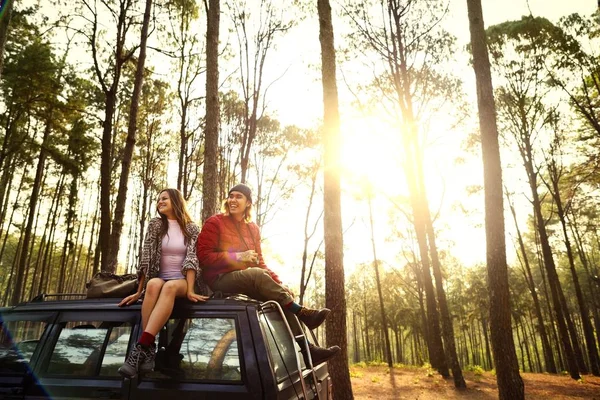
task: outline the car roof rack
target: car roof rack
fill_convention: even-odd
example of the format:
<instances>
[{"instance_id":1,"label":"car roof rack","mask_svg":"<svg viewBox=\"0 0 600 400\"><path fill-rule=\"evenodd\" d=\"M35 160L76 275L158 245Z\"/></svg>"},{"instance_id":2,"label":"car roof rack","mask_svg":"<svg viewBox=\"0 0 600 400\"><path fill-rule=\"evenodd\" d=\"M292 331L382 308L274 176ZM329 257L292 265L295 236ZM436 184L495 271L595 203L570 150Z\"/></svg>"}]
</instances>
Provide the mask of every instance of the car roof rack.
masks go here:
<instances>
[{"instance_id":1,"label":"car roof rack","mask_svg":"<svg viewBox=\"0 0 600 400\"><path fill-rule=\"evenodd\" d=\"M32 298L30 302L41 302L45 301L46 298L51 297L59 298L73 296L80 297L84 297L87 295L84 293L57 293L51 294L45 293L41 293L36 296Z\"/></svg>"}]
</instances>

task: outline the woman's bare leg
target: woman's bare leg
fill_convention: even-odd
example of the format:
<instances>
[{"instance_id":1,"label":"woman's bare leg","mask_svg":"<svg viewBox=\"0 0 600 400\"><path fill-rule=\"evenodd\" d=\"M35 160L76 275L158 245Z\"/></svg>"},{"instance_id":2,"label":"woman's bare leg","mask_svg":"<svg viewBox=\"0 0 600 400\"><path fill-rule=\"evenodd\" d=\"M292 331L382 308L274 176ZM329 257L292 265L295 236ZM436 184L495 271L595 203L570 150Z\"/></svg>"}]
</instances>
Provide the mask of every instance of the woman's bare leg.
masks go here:
<instances>
[{"instance_id":1,"label":"woman's bare leg","mask_svg":"<svg viewBox=\"0 0 600 400\"><path fill-rule=\"evenodd\" d=\"M154 307L144 328L144 331L156 336L168 320L173 308L176 297L185 297L187 293L187 283L185 279L177 279L168 281L163 285Z\"/></svg>"},{"instance_id":2,"label":"woman's bare leg","mask_svg":"<svg viewBox=\"0 0 600 400\"><path fill-rule=\"evenodd\" d=\"M156 304L159 297L165 281L159 278L153 278L148 281L144 298L142 304L142 329L145 330L149 319L152 312Z\"/></svg>"}]
</instances>

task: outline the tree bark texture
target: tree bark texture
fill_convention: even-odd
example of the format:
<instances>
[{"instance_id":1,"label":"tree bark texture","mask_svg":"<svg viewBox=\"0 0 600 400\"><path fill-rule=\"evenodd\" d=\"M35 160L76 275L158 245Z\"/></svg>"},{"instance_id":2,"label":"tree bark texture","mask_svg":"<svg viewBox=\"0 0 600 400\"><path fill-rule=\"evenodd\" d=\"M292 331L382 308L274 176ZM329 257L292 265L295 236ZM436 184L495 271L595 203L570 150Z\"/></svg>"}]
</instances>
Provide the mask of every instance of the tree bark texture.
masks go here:
<instances>
[{"instance_id":1,"label":"tree bark texture","mask_svg":"<svg viewBox=\"0 0 600 400\"><path fill-rule=\"evenodd\" d=\"M336 357L329 361L333 386L334 399L352 400L353 396L349 372L348 363L345 281L343 263L343 245L341 211L340 158L340 118L339 114L334 39L334 34L331 16L331 8L329 0L317 0L319 23L319 37L321 49L322 75L324 114L324 159L325 165L324 188L324 232L325 254L326 305L332 312L326 323L328 345L338 344L341 348L341 352Z\"/></svg>"},{"instance_id":2,"label":"tree bark texture","mask_svg":"<svg viewBox=\"0 0 600 400\"><path fill-rule=\"evenodd\" d=\"M219 75L218 66L218 52L220 17L220 4L219 0L209 0L208 10L207 33L207 47L206 51L207 57L206 100L206 119L205 138L202 192L203 196L202 223L218 210L218 150L219 128L220 112L218 86Z\"/></svg>"},{"instance_id":3,"label":"tree bark texture","mask_svg":"<svg viewBox=\"0 0 600 400\"><path fill-rule=\"evenodd\" d=\"M473 65L476 79L484 174L486 247L488 276L488 284L490 297L490 332L493 353L496 366L497 378L500 400L517 400L524 399L524 385L520 375L512 333L505 240L502 180L502 173L496 121L496 111L494 99L489 58L487 50L481 0L467 0L468 13L473 59Z\"/></svg>"}]
</instances>

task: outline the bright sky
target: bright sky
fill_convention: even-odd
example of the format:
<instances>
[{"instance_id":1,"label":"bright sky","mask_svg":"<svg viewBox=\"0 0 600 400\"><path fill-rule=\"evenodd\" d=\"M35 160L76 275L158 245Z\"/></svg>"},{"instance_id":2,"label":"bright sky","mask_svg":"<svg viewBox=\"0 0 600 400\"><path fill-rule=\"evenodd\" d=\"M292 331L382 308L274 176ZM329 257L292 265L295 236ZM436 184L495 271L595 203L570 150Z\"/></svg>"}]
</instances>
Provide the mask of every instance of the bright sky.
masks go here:
<instances>
[{"instance_id":1,"label":"bright sky","mask_svg":"<svg viewBox=\"0 0 600 400\"><path fill-rule=\"evenodd\" d=\"M379 193L373 202L375 233L378 257L390 265L401 265L403 259L399 257L399 243L389 239L392 231L390 215L394 207L386 197L406 193L398 165L399 159L393 133L375 118L365 119L358 115L348 113L349 95L339 71L338 76L344 135L343 156L347 172L343 179L343 221L345 228L350 226L344 236L344 264L347 271L353 270L358 264L372 262L368 208L366 200L357 198L361 191L356 181L366 175ZM478 155L474 155L464 164L456 164L455 158L460 152L464 134L444 131L438 126L438 138L428 160L427 183L432 214L440 213L440 220L436 221L439 248L448 249L466 265L485 261L485 234L483 228L483 196L466 196L465 188L471 185L482 185L482 165ZM319 70L318 21L314 18L304 22L308 31L295 31L296 39L288 38L293 45L281 46L291 51L281 50L282 57L277 57L276 67L290 69L271 91L273 98L286 100L272 104L282 122L314 127L314 121L322 115L322 96ZM297 285L303 239L303 221L305 196L299 192L278 214L275 221L263 229L266 262L287 281ZM503 21L518 19L529 13L556 21L561 17L576 12L586 15L593 13L597 6L596 0L549 1L545 0L482 0L486 27ZM447 29L457 36L459 49L463 50L470 39L465 0L451 0ZM457 54L458 73L466 82L464 88L471 100L475 100L473 72L468 62L468 55ZM511 217L507 213L507 235L514 230ZM507 252L510 258L514 253L509 235L507 239ZM399 230L406 230L408 222L403 219L397 219L406 226L393 226ZM344 65L338 65L338 70L344 70ZM525 208L522 217L530 211ZM337 46L340 39L336 36Z\"/></svg>"}]
</instances>

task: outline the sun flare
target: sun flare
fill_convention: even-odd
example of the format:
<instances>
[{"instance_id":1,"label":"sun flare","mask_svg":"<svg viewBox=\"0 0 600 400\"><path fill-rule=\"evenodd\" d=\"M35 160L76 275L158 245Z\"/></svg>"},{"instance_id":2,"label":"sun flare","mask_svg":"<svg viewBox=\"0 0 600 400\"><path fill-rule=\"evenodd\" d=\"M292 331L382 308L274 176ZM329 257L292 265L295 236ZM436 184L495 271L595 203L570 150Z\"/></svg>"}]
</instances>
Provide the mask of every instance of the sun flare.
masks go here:
<instances>
[{"instance_id":1,"label":"sun flare","mask_svg":"<svg viewBox=\"0 0 600 400\"><path fill-rule=\"evenodd\" d=\"M344 180L352 185L357 186L356 190L363 191L370 188L376 192L389 194L390 180L397 181L402 172L399 145L399 133L376 117L353 118L342 127L341 159L342 169L342 176Z\"/></svg>"}]
</instances>

